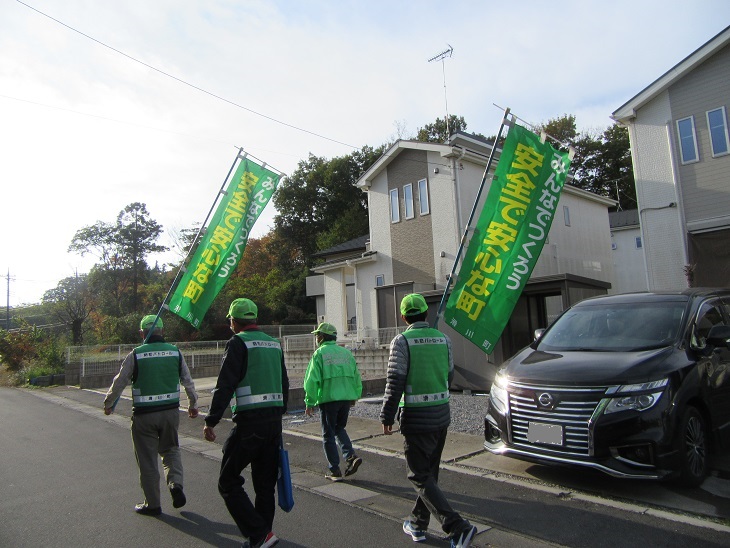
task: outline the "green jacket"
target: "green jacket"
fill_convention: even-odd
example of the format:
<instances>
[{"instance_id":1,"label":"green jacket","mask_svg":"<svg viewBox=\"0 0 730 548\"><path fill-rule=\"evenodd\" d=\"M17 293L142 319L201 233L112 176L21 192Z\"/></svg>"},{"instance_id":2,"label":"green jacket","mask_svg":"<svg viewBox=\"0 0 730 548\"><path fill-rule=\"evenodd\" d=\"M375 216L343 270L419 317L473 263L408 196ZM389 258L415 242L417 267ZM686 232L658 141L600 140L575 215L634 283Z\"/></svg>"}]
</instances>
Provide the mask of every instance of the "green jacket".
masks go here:
<instances>
[{"instance_id":1,"label":"green jacket","mask_svg":"<svg viewBox=\"0 0 730 548\"><path fill-rule=\"evenodd\" d=\"M313 354L307 367L304 380L305 400L306 407L314 407L323 403L338 401L354 401L360 399L362 392L362 380L354 357L348 349L337 345L336 341L323 341Z\"/></svg>"}]
</instances>

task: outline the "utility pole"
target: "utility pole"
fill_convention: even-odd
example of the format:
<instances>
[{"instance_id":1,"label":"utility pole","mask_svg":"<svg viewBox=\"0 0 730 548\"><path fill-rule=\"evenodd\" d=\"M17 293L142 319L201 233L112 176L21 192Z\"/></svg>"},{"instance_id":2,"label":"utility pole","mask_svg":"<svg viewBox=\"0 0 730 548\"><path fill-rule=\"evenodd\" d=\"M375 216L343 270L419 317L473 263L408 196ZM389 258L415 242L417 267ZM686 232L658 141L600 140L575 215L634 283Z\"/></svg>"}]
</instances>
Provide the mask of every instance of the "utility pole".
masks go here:
<instances>
[{"instance_id":1,"label":"utility pole","mask_svg":"<svg viewBox=\"0 0 730 548\"><path fill-rule=\"evenodd\" d=\"M442 63L442 67L444 86L445 105L446 111L446 119L445 117L446 125L447 132L446 139L447 144L450 136L449 118L447 97L446 90L445 65L445 58L452 56L453 51L453 47L448 44L448 49L434 56L427 61L429 62L436 61L440 60Z\"/></svg>"},{"instance_id":2,"label":"utility pole","mask_svg":"<svg viewBox=\"0 0 730 548\"><path fill-rule=\"evenodd\" d=\"M10 308L9 304L10 294L10 279L11 281L9 269L8 267L7 278L7 284L6 319L6 330L10 330Z\"/></svg>"}]
</instances>

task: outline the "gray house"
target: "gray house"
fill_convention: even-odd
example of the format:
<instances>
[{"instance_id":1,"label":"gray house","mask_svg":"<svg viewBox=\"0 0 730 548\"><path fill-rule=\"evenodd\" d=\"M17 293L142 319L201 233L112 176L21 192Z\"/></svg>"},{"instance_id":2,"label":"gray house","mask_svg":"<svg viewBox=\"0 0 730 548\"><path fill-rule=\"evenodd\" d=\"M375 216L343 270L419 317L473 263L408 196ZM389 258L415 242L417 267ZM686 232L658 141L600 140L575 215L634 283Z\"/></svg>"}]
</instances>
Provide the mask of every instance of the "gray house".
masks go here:
<instances>
[{"instance_id":1,"label":"gray house","mask_svg":"<svg viewBox=\"0 0 730 548\"><path fill-rule=\"evenodd\" d=\"M647 289L653 290L693 286L730 286L730 140L728 136L727 108L730 101L730 26L664 74L615 111L611 118L628 127L637 195L639 222L647 272Z\"/></svg>"},{"instance_id":2,"label":"gray house","mask_svg":"<svg viewBox=\"0 0 730 548\"><path fill-rule=\"evenodd\" d=\"M357 186L368 195L369 235L320 253L323 262L313 269L318 275L308 279L308 295L317 299L319 315L362 345L385 346L405 325L398 312L398 304L404 295L413 292L423 293L429 305L429 321L433 322L492 148L488 143L471 135L458 132L445 144L399 140L358 180ZM608 211L616 202L567 185L563 191L547 241L529 281L507 327L493 353L489 356L440 321L439 326L453 340L456 371L453 387L483 390L491 384L496 365L531 341L534 329L544 326L564 308L586 297L607 292L613 279L613 268ZM481 210L489 189L489 176L476 211Z\"/></svg>"}]
</instances>

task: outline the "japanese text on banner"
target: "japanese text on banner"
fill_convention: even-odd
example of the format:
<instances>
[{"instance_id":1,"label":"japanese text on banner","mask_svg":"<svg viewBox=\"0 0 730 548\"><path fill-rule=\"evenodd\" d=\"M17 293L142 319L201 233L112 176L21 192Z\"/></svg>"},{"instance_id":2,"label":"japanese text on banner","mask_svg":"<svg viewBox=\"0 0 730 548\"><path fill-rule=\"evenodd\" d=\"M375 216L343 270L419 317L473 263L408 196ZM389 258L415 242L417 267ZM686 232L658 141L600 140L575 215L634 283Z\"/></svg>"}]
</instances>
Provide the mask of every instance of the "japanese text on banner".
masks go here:
<instances>
[{"instance_id":1,"label":"japanese text on banner","mask_svg":"<svg viewBox=\"0 0 730 548\"><path fill-rule=\"evenodd\" d=\"M510 317L526 283L538 259L550 228L570 164L569 155L554 149L550 144L541 142L537 135L515 124L508 134L486 201L474 230L456 282L447 303L444 318L451 327L487 353L491 353Z\"/></svg>"},{"instance_id":2,"label":"japanese text on banner","mask_svg":"<svg viewBox=\"0 0 730 548\"><path fill-rule=\"evenodd\" d=\"M211 221L170 301L169 307L172 312L185 319L197 328L215 298L236 268L244 252L251 229L272 196L278 184L280 176L245 158L240 163Z\"/></svg>"}]
</instances>

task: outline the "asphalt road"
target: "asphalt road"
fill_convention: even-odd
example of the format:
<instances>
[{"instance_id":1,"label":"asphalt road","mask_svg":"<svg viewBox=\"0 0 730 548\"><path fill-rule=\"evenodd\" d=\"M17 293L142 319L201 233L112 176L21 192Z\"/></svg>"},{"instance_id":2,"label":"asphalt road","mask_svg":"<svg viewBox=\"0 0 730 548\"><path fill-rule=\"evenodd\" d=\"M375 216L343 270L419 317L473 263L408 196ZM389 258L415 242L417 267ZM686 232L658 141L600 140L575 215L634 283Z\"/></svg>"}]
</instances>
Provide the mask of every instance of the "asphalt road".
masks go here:
<instances>
[{"instance_id":1,"label":"asphalt road","mask_svg":"<svg viewBox=\"0 0 730 548\"><path fill-rule=\"evenodd\" d=\"M0 446L3 450L0 468L0 546L88 546L111 545L158 546L237 546L241 539L215 488L221 446L202 442L202 420L180 419L188 503L181 511L173 510L169 500L164 500L162 518L138 517L131 508L141 500L128 426L128 411L122 406L114 416L103 416L99 395L83 391L61 392L0 389ZM480 527L474 546L603 546L630 545L661 546L727 546L730 542L730 528L677 521L659 515L638 513L620 504L607 505L574 498L555 489L547 489L446 469L441 472L440 482L455 508ZM324 480L321 442L310 437L288 435L287 440L294 471L296 507L290 514L278 512L274 529L282 539L280 546L412 546L411 539L401 532L401 523L413 502L413 492L405 476L405 465L398 455L364 451L364 463L357 475L347 482L332 484ZM426 545L449 546L433 529ZM223 423L216 430L222 443L229 425Z\"/></svg>"}]
</instances>

